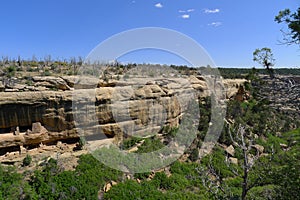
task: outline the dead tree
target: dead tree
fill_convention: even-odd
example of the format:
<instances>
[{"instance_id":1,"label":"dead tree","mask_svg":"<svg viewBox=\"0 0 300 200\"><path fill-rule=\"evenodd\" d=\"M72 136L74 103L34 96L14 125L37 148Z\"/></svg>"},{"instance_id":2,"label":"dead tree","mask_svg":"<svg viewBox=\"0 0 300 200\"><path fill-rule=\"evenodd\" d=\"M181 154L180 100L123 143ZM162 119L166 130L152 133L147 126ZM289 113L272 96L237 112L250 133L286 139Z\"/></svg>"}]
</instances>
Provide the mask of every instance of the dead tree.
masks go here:
<instances>
[{"instance_id":1,"label":"dead tree","mask_svg":"<svg viewBox=\"0 0 300 200\"><path fill-rule=\"evenodd\" d=\"M234 138L229 128L229 134L231 139L234 146L241 149L243 153L243 163L242 165L243 169L242 180L243 178L242 187L242 194L241 196L242 200L245 200L247 193L249 190L250 189L249 184L249 180L248 178L249 172L254 163L254 162L257 158L258 155L254 156L255 157L251 160L249 159L250 151L253 145L253 138L251 137L247 137L246 134L246 130L245 126L241 125L239 125L235 135L235 137Z\"/></svg>"}]
</instances>

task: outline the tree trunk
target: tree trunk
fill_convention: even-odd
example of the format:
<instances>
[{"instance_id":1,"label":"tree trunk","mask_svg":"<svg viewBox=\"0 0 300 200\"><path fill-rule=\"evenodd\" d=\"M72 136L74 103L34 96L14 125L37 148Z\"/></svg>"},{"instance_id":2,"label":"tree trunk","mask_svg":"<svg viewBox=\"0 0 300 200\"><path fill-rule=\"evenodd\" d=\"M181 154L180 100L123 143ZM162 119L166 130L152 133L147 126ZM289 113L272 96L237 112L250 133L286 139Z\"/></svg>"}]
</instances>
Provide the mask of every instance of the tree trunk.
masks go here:
<instances>
[{"instance_id":1,"label":"tree trunk","mask_svg":"<svg viewBox=\"0 0 300 200\"><path fill-rule=\"evenodd\" d=\"M242 191L242 200L245 200L247 194L248 180L248 159L246 149L243 149L244 163L244 172L243 176Z\"/></svg>"}]
</instances>

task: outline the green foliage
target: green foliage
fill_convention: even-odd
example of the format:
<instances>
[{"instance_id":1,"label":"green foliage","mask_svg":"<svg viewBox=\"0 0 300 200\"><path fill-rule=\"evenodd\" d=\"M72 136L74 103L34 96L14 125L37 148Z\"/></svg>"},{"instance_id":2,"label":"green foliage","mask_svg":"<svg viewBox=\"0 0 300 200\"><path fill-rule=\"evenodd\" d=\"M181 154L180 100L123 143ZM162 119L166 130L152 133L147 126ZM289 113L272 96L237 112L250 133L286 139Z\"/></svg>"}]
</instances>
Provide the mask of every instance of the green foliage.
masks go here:
<instances>
[{"instance_id":1,"label":"green foliage","mask_svg":"<svg viewBox=\"0 0 300 200\"><path fill-rule=\"evenodd\" d=\"M267 134L267 137L265 141L258 139L257 142L258 143L264 146L266 154L267 153L272 153L270 154L278 153L282 151L280 144L286 144L287 142L287 141L279 137L277 137L271 134Z\"/></svg>"},{"instance_id":2,"label":"green foliage","mask_svg":"<svg viewBox=\"0 0 300 200\"><path fill-rule=\"evenodd\" d=\"M161 199L165 199L163 193L159 191L154 187L146 182L142 183L144 184L139 184L135 181L131 180L127 180L127 181L118 184L112 188L109 192L104 194L104 199L116 200L125 199L147 199L152 200Z\"/></svg>"},{"instance_id":3,"label":"green foliage","mask_svg":"<svg viewBox=\"0 0 300 200\"><path fill-rule=\"evenodd\" d=\"M131 148L141 142L142 142L141 146L139 146L137 151L135 152L138 153L146 153L155 151L160 149L164 147L165 145L157 138L156 137L146 138L145 139L136 137L132 137L125 139L121 145L121 147L123 150L127 150Z\"/></svg>"},{"instance_id":4,"label":"green foliage","mask_svg":"<svg viewBox=\"0 0 300 200\"><path fill-rule=\"evenodd\" d=\"M248 199L259 200L264 200L268 199L269 200L276 199L277 195L276 196L276 191L278 188L277 186L273 185L266 185L264 186L258 186L253 188L249 190L248 195Z\"/></svg>"},{"instance_id":5,"label":"green foliage","mask_svg":"<svg viewBox=\"0 0 300 200\"><path fill-rule=\"evenodd\" d=\"M275 21L278 23L285 23L287 26L288 30L284 31L282 31L284 35L284 42L282 43L290 45L291 44L300 44L300 7L299 7L296 12L292 13L291 12L289 9L281 10L275 18Z\"/></svg>"},{"instance_id":6,"label":"green foliage","mask_svg":"<svg viewBox=\"0 0 300 200\"><path fill-rule=\"evenodd\" d=\"M21 174L16 173L14 168L10 167L2 167L0 164L0 199L10 200L21 199L38 199L37 196L36 192L32 189L28 183L24 181Z\"/></svg>"},{"instance_id":7,"label":"green foliage","mask_svg":"<svg viewBox=\"0 0 300 200\"><path fill-rule=\"evenodd\" d=\"M47 69L42 73L42 76L51 76L51 72Z\"/></svg>"},{"instance_id":8,"label":"green foliage","mask_svg":"<svg viewBox=\"0 0 300 200\"><path fill-rule=\"evenodd\" d=\"M25 82L25 84L29 86L33 86L34 83L33 82L31 79L27 79Z\"/></svg>"},{"instance_id":9,"label":"green foliage","mask_svg":"<svg viewBox=\"0 0 300 200\"><path fill-rule=\"evenodd\" d=\"M300 171L299 173L300 165L300 161L299 163L300 158L299 154L292 150L292 151L283 152L265 157L261 157L256 163L252 170L250 175L251 185L254 186L264 186L273 185L272 188L276 191L271 194L275 193L275 199L297 199L300 194L299 188L300 182ZM257 188L261 193L263 189L267 190L265 193L270 189L268 188L261 187ZM299 147L295 149L298 153L300 149Z\"/></svg>"},{"instance_id":10,"label":"green foliage","mask_svg":"<svg viewBox=\"0 0 300 200\"><path fill-rule=\"evenodd\" d=\"M187 179L180 174L173 174L169 177L163 172L158 172L160 173L156 173L154 177L151 181L151 184L155 186L155 188L162 190L180 191L182 188L186 188L189 184Z\"/></svg>"},{"instance_id":11,"label":"green foliage","mask_svg":"<svg viewBox=\"0 0 300 200\"><path fill-rule=\"evenodd\" d=\"M265 69L259 68L261 69L251 68L253 69L247 68L218 68L219 71L222 77L225 78L231 79L238 78L245 78L248 80L252 80L250 75L253 74L254 71L256 73L254 74L267 75L269 74L267 70ZM300 69L298 68L274 68L274 74L283 75L299 75L300 73Z\"/></svg>"},{"instance_id":12,"label":"green foliage","mask_svg":"<svg viewBox=\"0 0 300 200\"><path fill-rule=\"evenodd\" d=\"M80 137L79 140L78 144L78 148L82 150L84 147L86 143L86 141L84 137Z\"/></svg>"},{"instance_id":13,"label":"green foliage","mask_svg":"<svg viewBox=\"0 0 300 200\"><path fill-rule=\"evenodd\" d=\"M58 199L62 198L71 199L96 199L99 189L103 188L104 184L108 181L112 180L117 181L120 176L120 172L118 172L103 165L91 155L82 155L79 160L79 165L77 166L75 171L61 171L55 160L50 159L45 166L42 171L36 171L34 175L31 179L31 183L32 187L36 190L39 195L39 199Z\"/></svg>"},{"instance_id":14,"label":"green foliage","mask_svg":"<svg viewBox=\"0 0 300 200\"><path fill-rule=\"evenodd\" d=\"M200 131L199 135L199 139L203 140L208 130L209 123L211 119L211 99L210 97L206 97L200 100L202 101L199 103L199 107L200 117L198 129Z\"/></svg>"},{"instance_id":15,"label":"green foliage","mask_svg":"<svg viewBox=\"0 0 300 200\"><path fill-rule=\"evenodd\" d=\"M121 143L121 147L123 150L127 150L129 149L144 139L136 137L129 137L131 138L124 139L122 145Z\"/></svg>"},{"instance_id":16,"label":"green foliage","mask_svg":"<svg viewBox=\"0 0 300 200\"><path fill-rule=\"evenodd\" d=\"M257 100L253 98L249 100L244 102L235 101L235 100L228 102L227 107L227 118L234 120L237 124L245 125L245 126L249 127L250 131L260 136L261 135L266 135L268 132L273 131L274 127L272 122L274 121L272 112L265 101L257 101ZM221 135L220 139L226 144L230 143L230 139L228 134L227 133L226 126L224 129L225 133L221 133L226 135Z\"/></svg>"},{"instance_id":17,"label":"green foliage","mask_svg":"<svg viewBox=\"0 0 300 200\"><path fill-rule=\"evenodd\" d=\"M201 181L198 176L197 170L196 169L199 165L195 163L183 163L176 161L170 166L171 176L169 177L163 172L157 172L152 180L143 180L140 184L133 180L127 180L114 186L109 192L104 194L104 199L154 199L152 200L161 199L163 200L166 199L170 200L175 199L209 199L205 194L204 190L200 183Z\"/></svg>"},{"instance_id":18,"label":"green foliage","mask_svg":"<svg viewBox=\"0 0 300 200\"><path fill-rule=\"evenodd\" d=\"M216 172L218 176L222 179L224 178L231 177L234 175L230 167L225 161L225 156L226 156L225 152L222 148L218 147L216 147L213 152L213 153L204 157L201 161L203 165L207 166L211 165Z\"/></svg>"},{"instance_id":19,"label":"green foliage","mask_svg":"<svg viewBox=\"0 0 300 200\"><path fill-rule=\"evenodd\" d=\"M194 148L194 150L193 148L190 154L189 159L193 162L197 161L199 157L199 152L198 148Z\"/></svg>"},{"instance_id":20,"label":"green foliage","mask_svg":"<svg viewBox=\"0 0 300 200\"><path fill-rule=\"evenodd\" d=\"M153 178L151 183L158 189L170 189L171 187L171 183L168 178L166 174L163 172L159 172L155 174L154 178Z\"/></svg>"},{"instance_id":21,"label":"green foliage","mask_svg":"<svg viewBox=\"0 0 300 200\"><path fill-rule=\"evenodd\" d=\"M166 138L166 140L169 140L175 137L178 131L178 128L176 127L165 126L165 128L164 126L162 132Z\"/></svg>"},{"instance_id":22,"label":"green foliage","mask_svg":"<svg viewBox=\"0 0 300 200\"><path fill-rule=\"evenodd\" d=\"M17 69L15 65L10 65L10 66L6 68L7 77L11 78L15 76L16 70Z\"/></svg>"},{"instance_id":23,"label":"green foliage","mask_svg":"<svg viewBox=\"0 0 300 200\"><path fill-rule=\"evenodd\" d=\"M282 134L282 139L286 140L286 141L288 144L288 146L293 146L298 144L299 146L300 142L300 128L293 130Z\"/></svg>"},{"instance_id":24,"label":"green foliage","mask_svg":"<svg viewBox=\"0 0 300 200\"><path fill-rule=\"evenodd\" d=\"M23 160L23 166L27 166L31 164L32 158L28 153L25 158Z\"/></svg>"},{"instance_id":25,"label":"green foliage","mask_svg":"<svg viewBox=\"0 0 300 200\"><path fill-rule=\"evenodd\" d=\"M155 151L160 149L164 147L165 145L158 139L154 137L155 138L147 138L145 139L143 144L138 148L137 153L146 153Z\"/></svg>"},{"instance_id":26,"label":"green foliage","mask_svg":"<svg viewBox=\"0 0 300 200\"><path fill-rule=\"evenodd\" d=\"M144 172L146 173L136 173L134 174L134 178L138 179L143 180L147 179L150 175L152 173L148 172Z\"/></svg>"},{"instance_id":27,"label":"green foliage","mask_svg":"<svg viewBox=\"0 0 300 200\"><path fill-rule=\"evenodd\" d=\"M268 134L268 138L264 141L268 152L268 148L272 147L273 151L269 152L269 156L260 157L254 166L250 174L251 185L256 186L262 186L249 190L255 190L249 193L251 194L262 193L272 195L272 199L297 199L300 194L299 190L300 180L300 161L299 163L300 157L299 153L300 149L300 142L299 144L300 134L299 129L285 133L280 137L273 136ZM279 144L286 144L289 146L289 150L282 150Z\"/></svg>"},{"instance_id":28,"label":"green foliage","mask_svg":"<svg viewBox=\"0 0 300 200\"><path fill-rule=\"evenodd\" d=\"M265 67L267 67L267 68L274 65L274 61L273 54L270 48L264 47L265 48L257 49L253 52L253 61L257 62Z\"/></svg>"},{"instance_id":29,"label":"green foliage","mask_svg":"<svg viewBox=\"0 0 300 200\"><path fill-rule=\"evenodd\" d=\"M272 68L271 70L272 65L273 67L275 63L275 60L273 56L273 54L270 48L264 47L265 48L257 49L253 52L253 61L257 62L266 68L271 77L275 76L274 75L274 72Z\"/></svg>"},{"instance_id":30,"label":"green foliage","mask_svg":"<svg viewBox=\"0 0 300 200\"><path fill-rule=\"evenodd\" d=\"M223 184L228 188L230 189L231 195L233 197L239 197L242 192L241 184L243 180L242 179L242 178L238 176L236 177L231 177L227 179L225 179Z\"/></svg>"},{"instance_id":31,"label":"green foliage","mask_svg":"<svg viewBox=\"0 0 300 200\"><path fill-rule=\"evenodd\" d=\"M170 170L172 174L174 173L178 174L189 175L193 175L193 176L197 174L195 169L198 167L198 164L194 163L184 163L179 161L175 161L170 167Z\"/></svg>"}]
</instances>

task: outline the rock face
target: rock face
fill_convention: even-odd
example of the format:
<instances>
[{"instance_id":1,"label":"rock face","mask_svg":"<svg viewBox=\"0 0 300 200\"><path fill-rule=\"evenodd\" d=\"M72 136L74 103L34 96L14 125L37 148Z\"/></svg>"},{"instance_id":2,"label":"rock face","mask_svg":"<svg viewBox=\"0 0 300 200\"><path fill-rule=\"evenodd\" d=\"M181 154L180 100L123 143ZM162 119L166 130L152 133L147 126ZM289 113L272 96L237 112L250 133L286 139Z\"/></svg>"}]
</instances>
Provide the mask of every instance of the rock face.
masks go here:
<instances>
[{"instance_id":1,"label":"rock face","mask_svg":"<svg viewBox=\"0 0 300 200\"><path fill-rule=\"evenodd\" d=\"M226 90L226 98L230 99L231 98L236 98L240 100L241 98L241 97L237 95L237 91L240 89L240 85L241 86L248 80L244 79L226 79L222 81L224 82L223 83Z\"/></svg>"},{"instance_id":2,"label":"rock face","mask_svg":"<svg viewBox=\"0 0 300 200\"><path fill-rule=\"evenodd\" d=\"M33 77L32 76L32 80L36 83L34 85L37 87L42 86L40 87L53 88L60 90L70 90L70 88L67 82L62 78L58 77L46 76L43 77L37 76Z\"/></svg>"},{"instance_id":3,"label":"rock face","mask_svg":"<svg viewBox=\"0 0 300 200\"><path fill-rule=\"evenodd\" d=\"M26 81L26 83L22 82L17 78L11 78L9 79L4 77L0 77L0 92L17 92L36 91L44 91L51 90L60 91L71 90L74 85L74 82L76 78L75 76L63 76L59 77L51 76L33 76Z\"/></svg>"},{"instance_id":4,"label":"rock face","mask_svg":"<svg viewBox=\"0 0 300 200\"><path fill-rule=\"evenodd\" d=\"M21 132L25 132L27 129L31 129L33 123L38 122L45 126L47 130L52 131L57 131L57 132L73 128L72 121L72 92L63 92L45 91L43 92L16 92L6 93L8 92L1 93L0 99L0 128L2 133L4 133L15 127L19 127Z\"/></svg>"},{"instance_id":5,"label":"rock face","mask_svg":"<svg viewBox=\"0 0 300 200\"><path fill-rule=\"evenodd\" d=\"M100 131L108 137L114 137L134 132L142 135L157 132L164 126L177 126L185 109L184 102L196 93L200 98L209 95L207 85L202 77L189 76L185 78L161 79L157 78L150 80L144 79L141 85L136 79L129 82L116 81L108 84L102 81L97 84L99 88L93 89L80 89L72 91L75 81L75 77L67 77L58 78L48 77L44 78L36 77L33 78L38 87L56 87L60 91L35 91L13 92L0 92L0 148L37 145L41 143L45 144L65 140L74 139L79 137L78 133L79 129L75 126L74 117L88 127L85 131L92 137ZM238 88L235 84L227 84L234 87L229 89L232 93L237 92ZM79 88L90 88L87 83L82 83ZM95 113L96 118L92 118L86 111L90 111ZM74 93L78 103L74 108L71 103L74 102ZM86 94L93 92L92 98ZM243 82L237 82L238 85ZM86 109L82 109L84 105Z\"/></svg>"},{"instance_id":6,"label":"rock face","mask_svg":"<svg viewBox=\"0 0 300 200\"><path fill-rule=\"evenodd\" d=\"M1 93L0 98L0 148L10 147L22 145L35 145L44 142L52 142L63 139L78 137L74 128L72 108L72 95L71 91L65 92L44 91L42 92L5 92ZM14 135L13 132L18 129L19 134Z\"/></svg>"}]
</instances>

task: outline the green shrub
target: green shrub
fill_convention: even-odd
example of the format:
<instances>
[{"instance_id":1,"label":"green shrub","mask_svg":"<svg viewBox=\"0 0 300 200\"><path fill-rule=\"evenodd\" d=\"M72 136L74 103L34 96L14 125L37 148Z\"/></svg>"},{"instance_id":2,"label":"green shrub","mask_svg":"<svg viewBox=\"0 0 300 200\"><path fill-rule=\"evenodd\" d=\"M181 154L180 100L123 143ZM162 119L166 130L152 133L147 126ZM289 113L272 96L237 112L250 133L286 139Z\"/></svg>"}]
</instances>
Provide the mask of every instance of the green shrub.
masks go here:
<instances>
[{"instance_id":1,"label":"green shrub","mask_svg":"<svg viewBox=\"0 0 300 200\"><path fill-rule=\"evenodd\" d=\"M123 150L127 150L129 149L144 139L136 137L131 137L126 139L125 139L121 145L121 147Z\"/></svg>"},{"instance_id":2,"label":"green shrub","mask_svg":"<svg viewBox=\"0 0 300 200\"><path fill-rule=\"evenodd\" d=\"M146 153L155 151L160 149L164 147L166 145L162 144L162 143L159 139L155 138L146 138L143 144L138 148L137 153Z\"/></svg>"},{"instance_id":3,"label":"green shrub","mask_svg":"<svg viewBox=\"0 0 300 200\"><path fill-rule=\"evenodd\" d=\"M294 146L292 145L298 144L299 146L300 142L300 128L294 130L284 133L283 132L282 138L287 141L289 146Z\"/></svg>"},{"instance_id":4,"label":"green shrub","mask_svg":"<svg viewBox=\"0 0 300 200\"><path fill-rule=\"evenodd\" d=\"M16 72L16 66L12 65L6 68L7 76L10 78L14 77Z\"/></svg>"},{"instance_id":5,"label":"green shrub","mask_svg":"<svg viewBox=\"0 0 300 200\"><path fill-rule=\"evenodd\" d=\"M168 139L171 139L175 137L178 131L178 128L171 127L169 126L165 126L164 128L163 126L162 133L166 135L164 136Z\"/></svg>"},{"instance_id":6,"label":"green shrub","mask_svg":"<svg viewBox=\"0 0 300 200\"><path fill-rule=\"evenodd\" d=\"M177 173L175 174L180 174L185 176L190 175L197 175L197 173L196 168L199 167L199 164L195 163L188 163L177 161L176 161L170 166L170 170L172 174Z\"/></svg>"},{"instance_id":7,"label":"green shrub","mask_svg":"<svg viewBox=\"0 0 300 200\"><path fill-rule=\"evenodd\" d=\"M86 143L86 141L84 137L80 137L79 140L78 145L78 147L81 151L83 149Z\"/></svg>"},{"instance_id":8,"label":"green shrub","mask_svg":"<svg viewBox=\"0 0 300 200\"><path fill-rule=\"evenodd\" d=\"M224 184L228 190L232 193L231 195L232 197L239 196L241 195L242 191L241 185L243 180L242 179L241 177L236 177L232 178L229 178L225 180L224 179Z\"/></svg>"},{"instance_id":9,"label":"green shrub","mask_svg":"<svg viewBox=\"0 0 300 200\"><path fill-rule=\"evenodd\" d=\"M134 174L134 178L138 179L143 180L147 179L150 175L152 173L148 172L144 172L146 173L136 173Z\"/></svg>"},{"instance_id":10,"label":"green shrub","mask_svg":"<svg viewBox=\"0 0 300 200\"><path fill-rule=\"evenodd\" d=\"M218 147L214 148L214 149L212 154L206 156L201 160L203 165L207 166L211 165L219 176L220 176L220 178L232 177L234 175L230 168L231 168L232 164L230 164L228 165L225 161L225 152L222 148Z\"/></svg>"},{"instance_id":11,"label":"green shrub","mask_svg":"<svg viewBox=\"0 0 300 200\"><path fill-rule=\"evenodd\" d=\"M186 175L184 176L177 174L172 174L168 179L168 186L169 190L173 191L175 190L180 191L187 190L188 187L191 186L187 178L186 179Z\"/></svg>"},{"instance_id":12,"label":"green shrub","mask_svg":"<svg viewBox=\"0 0 300 200\"><path fill-rule=\"evenodd\" d=\"M258 186L250 189L247 195L248 200L249 199L258 200L275 199L276 199L276 189L279 187L275 185L266 185L264 186Z\"/></svg>"},{"instance_id":13,"label":"green shrub","mask_svg":"<svg viewBox=\"0 0 300 200\"><path fill-rule=\"evenodd\" d=\"M158 189L170 189L171 185L170 187L171 182L168 179L167 175L163 172L158 172L158 174L157 172L152 180L151 179L151 184L155 186Z\"/></svg>"},{"instance_id":14,"label":"green shrub","mask_svg":"<svg viewBox=\"0 0 300 200\"><path fill-rule=\"evenodd\" d=\"M0 199L10 200L21 199L38 199L37 195L34 189L27 182L23 180L23 176L20 174L16 172L15 168L11 167L2 167L0 164Z\"/></svg>"},{"instance_id":15,"label":"green shrub","mask_svg":"<svg viewBox=\"0 0 300 200\"><path fill-rule=\"evenodd\" d=\"M33 81L28 79L25 81L25 83L26 85L31 86L33 85Z\"/></svg>"},{"instance_id":16,"label":"green shrub","mask_svg":"<svg viewBox=\"0 0 300 200\"><path fill-rule=\"evenodd\" d=\"M51 76L51 72L47 69L42 73L42 76Z\"/></svg>"},{"instance_id":17,"label":"green shrub","mask_svg":"<svg viewBox=\"0 0 300 200\"><path fill-rule=\"evenodd\" d=\"M23 166L27 166L31 164L32 158L28 153L25 158L23 160Z\"/></svg>"},{"instance_id":18,"label":"green shrub","mask_svg":"<svg viewBox=\"0 0 300 200\"><path fill-rule=\"evenodd\" d=\"M145 199L154 200L159 199L163 200L166 199L164 194L160 191L159 191L152 185L147 181L144 182L140 184L133 180L126 180L125 182L117 184L117 185L112 187L112 189L108 192L104 194L104 199L114 200L127 199Z\"/></svg>"},{"instance_id":19,"label":"green shrub","mask_svg":"<svg viewBox=\"0 0 300 200\"><path fill-rule=\"evenodd\" d=\"M34 176L32 177L30 182L35 191L39 194L39 199L97 199L97 194L99 190L104 187L105 183L112 180L117 181L120 177L121 173L117 171L107 167L94 158L93 156L88 154L89 155L82 155L79 160L75 171L61 171L58 165L56 160L50 159L43 168L44 169L35 171Z\"/></svg>"},{"instance_id":20,"label":"green shrub","mask_svg":"<svg viewBox=\"0 0 300 200\"><path fill-rule=\"evenodd\" d=\"M197 161L199 158L199 152L198 148L194 148L194 150L193 148L189 157L189 159L193 162Z\"/></svg>"},{"instance_id":21,"label":"green shrub","mask_svg":"<svg viewBox=\"0 0 300 200\"><path fill-rule=\"evenodd\" d=\"M256 143L263 146L265 149L263 150L267 153L271 154L278 153L282 151L280 144L287 144L288 142L287 143L288 138L286 138L286 139L275 136L269 133L268 133L266 138L265 139L259 138L255 140ZM285 135L288 137L290 136Z\"/></svg>"}]
</instances>

